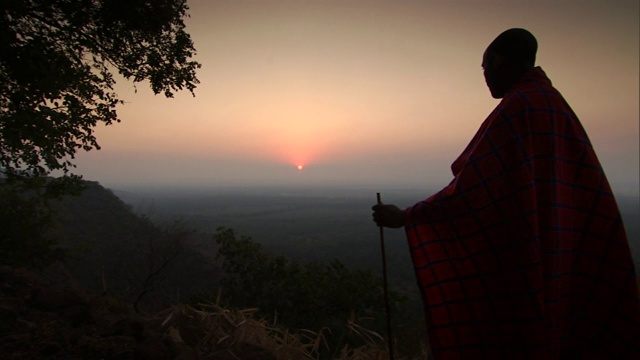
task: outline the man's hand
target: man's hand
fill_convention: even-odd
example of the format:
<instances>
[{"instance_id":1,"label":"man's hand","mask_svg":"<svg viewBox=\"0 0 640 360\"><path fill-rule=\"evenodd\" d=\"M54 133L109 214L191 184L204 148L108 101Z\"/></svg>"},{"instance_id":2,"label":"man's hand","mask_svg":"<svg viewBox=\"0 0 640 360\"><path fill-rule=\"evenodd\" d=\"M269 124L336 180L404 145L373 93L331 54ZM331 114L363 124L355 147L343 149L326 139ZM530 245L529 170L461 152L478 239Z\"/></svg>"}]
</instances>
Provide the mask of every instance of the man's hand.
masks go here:
<instances>
[{"instance_id":1,"label":"man's hand","mask_svg":"<svg viewBox=\"0 0 640 360\"><path fill-rule=\"evenodd\" d=\"M378 226L382 226L392 228L399 228L404 226L405 222L405 212L394 205L378 204L372 207L373 211L373 220Z\"/></svg>"}]
</instances>

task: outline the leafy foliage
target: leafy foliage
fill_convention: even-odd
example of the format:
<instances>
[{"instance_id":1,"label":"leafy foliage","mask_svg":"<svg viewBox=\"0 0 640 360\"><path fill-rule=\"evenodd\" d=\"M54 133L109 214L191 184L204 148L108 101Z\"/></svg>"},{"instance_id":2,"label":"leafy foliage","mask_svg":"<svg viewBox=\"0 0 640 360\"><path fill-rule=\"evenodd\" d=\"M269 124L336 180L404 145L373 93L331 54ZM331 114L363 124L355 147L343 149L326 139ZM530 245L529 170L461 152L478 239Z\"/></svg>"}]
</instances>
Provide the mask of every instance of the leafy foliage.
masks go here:
<instances>
[{"instance_id":1,"label":"leafy foliage","mask_svg":"<svg viewBox=\"0 0 640 360\"><path fill-rule=\"evenodd\" d=\"M222 280L223 294L233 306L244 307L258 307L263 314L273 314L279 321L292 327L312 329L319 329L323 327L332 327L338 322L342 323L350 317L380 319L384 319L384 310L381 280L368 271L349 269L337 259L330 263L309 262L304 264L288 260L286 257L270 255L262 252L261 246L244 235L237 239L233 229L220 228L214 237L219 245L218 256L223 259L222 267L225 275ZM391 292L393 303L401 302L403 298L397 293Z\"/></svg>"},{"instance_id":2,"label":"leafy foliage","mask_svg":"<svg viewBox=\"0 0 640 360\"><path fill-rule=\"evenodd\" d=\"M50 229L52 220L50 208L44 203L45 198L32 193L15 191L16 185L12 185L0 180L0 230L0 264L13 266L18 265L38 268L50 264L55 261L62 259L64 252L56 246L56 240Z\"/></svg>"},{"instance_id":3,"label":"leafy foliage","mask_svg":"<svg viewBox=\"0 0 640 360\"><path fill-rule=\"evenodd\" d=\"M92 129L100 122L108 125L119 121L115 108L122 102L113 91L114 84L113 69L125 78L135 83L148 80L154 93L172 97L174 92L185 88L192 93L198 81L194 72L201 64L189 60L196 52L183 22L187 9L186 0L5 0L0 3L0 169L9 179L43 176L54 170L59 170L67 174L74 165L72 161L77 150L100 149Z\"/></svg>"}]
</instances>

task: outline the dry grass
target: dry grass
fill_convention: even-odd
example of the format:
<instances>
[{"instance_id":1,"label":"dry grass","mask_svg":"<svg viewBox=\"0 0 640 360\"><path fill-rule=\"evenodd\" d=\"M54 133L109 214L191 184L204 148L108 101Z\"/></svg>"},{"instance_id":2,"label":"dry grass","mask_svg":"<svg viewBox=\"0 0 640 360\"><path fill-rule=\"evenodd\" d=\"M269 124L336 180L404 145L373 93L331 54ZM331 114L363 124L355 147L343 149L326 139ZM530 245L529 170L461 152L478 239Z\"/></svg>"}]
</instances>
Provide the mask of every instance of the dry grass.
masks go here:
<instances>
[{"instance_id":1,"label":"dry grass","mask_svg":"<svg viewBox=\"0 0 640 360\"><path fill-rule=\"evenodd\" d=\"M344 345L338 349L328 349L326 337L331 335L325 328L317 332L308 330L292 333L282 327L270 324L266 320L256 317L257 309L232 310L224 308L216 304L198 304L197 308L192 306L184 305L175 306L158 315L164 333L171 337L174 342L191 349L200 355L207 356L223 352L232 352L237 349L242 349L248 346L263 349L279 360L319 359L321 350L333 353L336 360L387 359L388 355L382 336L359 325L353 319L349 319L347 325L350 332L365 341L366 345L355 348Z\"/></svg>"}]
</instances>

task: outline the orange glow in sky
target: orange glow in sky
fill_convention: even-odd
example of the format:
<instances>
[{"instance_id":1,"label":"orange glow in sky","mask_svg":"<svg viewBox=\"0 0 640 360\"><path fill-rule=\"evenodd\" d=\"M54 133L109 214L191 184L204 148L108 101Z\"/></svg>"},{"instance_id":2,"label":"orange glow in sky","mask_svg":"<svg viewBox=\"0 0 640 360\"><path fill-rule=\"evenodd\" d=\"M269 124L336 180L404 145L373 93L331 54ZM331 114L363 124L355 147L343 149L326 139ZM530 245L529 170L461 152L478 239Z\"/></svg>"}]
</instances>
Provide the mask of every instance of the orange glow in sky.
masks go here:
<instances>
[{"instance_id":1,"label":"orange glow in sky","mask_svg":"<svg viewBox=\"0 0 640 360\"><path fill-rule=\"evenodd\" d=\"M318 1L267 0L188 0L190 18L185 21L197 51L199 85L193 98L188 92L178 92L173 100L154 95L145 85L119 81L115 89L126 104L117 109L122 122L95 131L102 150L78 154L78 170L86 179L109 183L213 184L264 181L285 184L293 167L313 165L304 181L354 183L366 180L376 185L444 186L451 179L450 164L457 157L498 102L489 95L482 73L481 62L485 47L501 32L512 27L525 27L539 39L538 62L581 119L612 184L634 184L632 190L638 193L640 155L639 142L639 5L637 0L587 1L563 0L513 1L322 0Z\"/></svg>"}]
</instances>

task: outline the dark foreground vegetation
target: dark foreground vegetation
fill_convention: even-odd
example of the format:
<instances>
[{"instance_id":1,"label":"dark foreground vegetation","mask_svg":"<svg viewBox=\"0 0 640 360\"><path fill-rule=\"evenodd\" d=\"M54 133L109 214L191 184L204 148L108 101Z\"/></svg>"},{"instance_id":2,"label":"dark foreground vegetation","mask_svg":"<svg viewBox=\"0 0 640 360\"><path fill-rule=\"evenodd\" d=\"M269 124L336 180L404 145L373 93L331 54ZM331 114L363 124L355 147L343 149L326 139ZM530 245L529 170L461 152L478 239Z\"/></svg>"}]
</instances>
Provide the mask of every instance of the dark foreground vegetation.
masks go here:
<instances>
[{"instance_id":1,"label":"dark foreground vegetation","mask_svg":"<svg viewBox=\"0 0 640 360\"><path fill-rule=\"evenodd\" d=\"M166 221L160 226L147 217L139 215L110 191L96 183L84 182L85 189L76 196L44 200L29 192L21 193L3 183L1 196L0 283L0 352L8 359L163 359L209 359L327 359L386 358L385 317L380 274L335 260L327 261L293 259L265 250L261 244L228 228L220 228L213 234L206 235L181 221ZM399 315L393 319L398 358L421 358L424 354L422 341L425 337L420 318L408 324L401 320L408 298L397 290L391 291L392 310Z\"/></svg>"},{"instance_id":2,"label":"dark foreground vegetation","mask_svg":"<svg viewBox=\"0 0 640 360\"><path fill-rule=\"evenodd\" d=\"M376 230L368 216L371 200L364 196L308 194L304 196L217 193L190 197L184 194L154 195L151 208L131 195L121 194L132 206L95 182L83 182L84 190L59 198L45 197L1 183L0 203L0 354L9 359L386 359L386 327L380 268L380 250ZM402 232L388 232L387 241L394 341L397 359L426 359L426 331ZM636 198L619 198L634 256L638 255L639 208ZM402 204L415 196L388 195Z\"/></svg>"}]
</instances>

